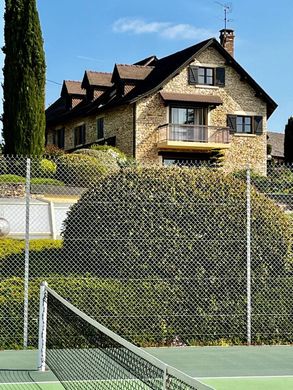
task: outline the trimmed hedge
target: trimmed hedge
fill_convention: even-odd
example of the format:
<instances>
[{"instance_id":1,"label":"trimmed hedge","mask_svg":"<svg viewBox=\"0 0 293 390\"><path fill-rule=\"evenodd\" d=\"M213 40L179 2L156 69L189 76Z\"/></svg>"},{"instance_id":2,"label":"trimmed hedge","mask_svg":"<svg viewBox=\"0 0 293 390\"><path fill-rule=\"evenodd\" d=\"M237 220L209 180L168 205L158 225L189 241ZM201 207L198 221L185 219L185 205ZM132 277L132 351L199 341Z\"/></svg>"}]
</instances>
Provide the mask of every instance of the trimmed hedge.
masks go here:
<instances>
[{"instance_id":1,"label":"trimmed hedge","mask_svg":"<svg viewBox=\"0 0 293 390\"><path fill-rule=\"evenodd\" d=\"M135 280L139 283L152 280L172 281L178 293L171 306L171 313L162 311L162 317L166 327L186 340L193 336L193 342L209 341L214 342L224 337L231 340L237 338L245 343L246 333L246 186L241 180L212 169L150 168L133 170L127 169L103 179L93 188L83 195L80 201L72 207L65 224L64 233L64 254L69 269L86 272L97 277L118 279ZM255 298L254 305L255 313L262 313L260 317L267 327L266 335L259 336L273 339L286 322L290 304L287 284L280 292L280 286L273 287L272 280L288 277L292 269L291 254L292 228L288 219L274 203L256 190L252 190L252 272ZM277 317L268 317L272 309L270 295L280 298L273 301L274 312L281 315ZM258 337L262 324L255 324L254 336Z\"/></svg>"},{"instance_id":2,"label":"trimmed hedge","mask_svg":"<svg viewBox=\"0 0 293 390\"><path fill-rule=\"evenodd\" d=\"M81 154L76 153L72 154L65 154L61 156L56 160L57 166L56 178L62 181L66 184L82 187L88 187L93 185L100 180L103 176L108 174L111 170L104 162L100 160L95 157L80 153Z\"/></svg>"}]
</instances>

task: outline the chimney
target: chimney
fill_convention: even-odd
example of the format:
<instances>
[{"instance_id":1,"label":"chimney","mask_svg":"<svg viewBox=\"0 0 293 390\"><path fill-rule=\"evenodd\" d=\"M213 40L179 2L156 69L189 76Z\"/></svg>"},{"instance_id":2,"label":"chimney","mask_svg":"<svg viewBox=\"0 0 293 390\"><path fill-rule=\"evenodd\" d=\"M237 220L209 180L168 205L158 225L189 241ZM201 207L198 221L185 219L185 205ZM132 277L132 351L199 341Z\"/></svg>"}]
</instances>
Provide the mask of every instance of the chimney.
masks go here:
<instances>
[{"instance_id":1,"label":"chimney","mask_svg":"<svg viewBox=\"0 0 293 390\"><path fill-rule=\"evenodd\" d=\"M234 30L230 29L224 29L220 30L220 42L224 49L233 57L234 57Z\"/></svg>"}]
</instances>

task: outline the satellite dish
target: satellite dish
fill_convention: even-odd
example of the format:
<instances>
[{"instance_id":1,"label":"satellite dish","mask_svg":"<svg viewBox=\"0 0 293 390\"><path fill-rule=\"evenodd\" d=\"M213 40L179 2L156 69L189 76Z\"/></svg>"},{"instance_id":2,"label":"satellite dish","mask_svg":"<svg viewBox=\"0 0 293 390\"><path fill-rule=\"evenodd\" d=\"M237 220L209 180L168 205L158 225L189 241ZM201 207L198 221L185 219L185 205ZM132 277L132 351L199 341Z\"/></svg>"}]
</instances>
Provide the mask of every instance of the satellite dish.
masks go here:
<instances>
[{"instance_id":1,"label":"satellite dish","mask_svg":"<svg viewBox=\"0 0 293 390\"><path fill-rule=\"evenodd\" d=\"M0 238L2 238L8 235L10 231L10 227L9 223L5 218L1 217L0 218Z\"/></svg>"}]
</instances>

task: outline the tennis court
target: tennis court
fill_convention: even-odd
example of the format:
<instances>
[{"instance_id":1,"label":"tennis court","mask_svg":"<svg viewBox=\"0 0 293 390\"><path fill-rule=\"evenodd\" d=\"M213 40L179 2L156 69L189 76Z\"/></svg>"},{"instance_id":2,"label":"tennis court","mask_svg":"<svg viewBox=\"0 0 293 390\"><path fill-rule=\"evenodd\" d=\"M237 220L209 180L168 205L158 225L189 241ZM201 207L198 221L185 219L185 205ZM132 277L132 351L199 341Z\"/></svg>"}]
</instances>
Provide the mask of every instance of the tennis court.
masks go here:
<instances>
[{"instance_id":1,"label":"tennis court","mask_svg":"<svg viewBox=\"0 0 293 390\"><path fill-rule=\"evenodd\" d=\"M43 283L40 296L39 350L9 351L0 351L0 389L41 389L45 390L62 389L103 389L118 390L122 389L137 390L244 390L288 390L293 388L293 350L291 346L211 347L198 347L140 348L132 344L82 312Z\"/></svg>"},{"instance_id":2,"label":"tennis court","mask_svg":"<svg viewBox=\"0 0 293 390\"><path fill-rule=\"evenodd\" d=\"M281 390L288 390L293 388L293 348L289 346L264 346L260 347L184 347L162 348L148 348L147 352L193 377L199 378L202 382L217 390L266 390L276 389ZM13 389L27 389L60 390L64 388L50 370L42 373L37 370L37 351L0 351L0 388L4 390ZM77 386L84 389L95 387L84 382ZM107 388L115 388L114 381L111 387L101 385L100 389ZM95 388L99 389L96 381ZM131 388L128 384L124 388ZM146 389L152 388L146 386Z\"/></svg>"}]
</instances>

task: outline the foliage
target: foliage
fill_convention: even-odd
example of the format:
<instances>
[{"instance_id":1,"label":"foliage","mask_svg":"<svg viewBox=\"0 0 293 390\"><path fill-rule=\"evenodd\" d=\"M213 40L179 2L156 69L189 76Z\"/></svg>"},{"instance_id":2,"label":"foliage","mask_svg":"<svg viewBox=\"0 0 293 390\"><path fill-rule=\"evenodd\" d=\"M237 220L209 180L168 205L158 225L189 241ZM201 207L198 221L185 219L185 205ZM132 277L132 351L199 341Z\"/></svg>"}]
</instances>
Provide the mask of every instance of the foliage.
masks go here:
<instances>
[{"instance_id":1,"label":"foliage","mask_svg":"<svg viewBox=\"0 0 293 390\"><path fill-rule=\"evenodd\" d=\"M48 178L42 178L37 177L39 178L32 178L30 182L35 185L40 185L57 186L63 186L65 185L64 182L61 181L56 179Z\"/></svg>"},{"instance_id":2,"label":"foliage","mask_svg":"<svg viewBox=\"0 0 293 390\"><path fill-rule=\"evenodd\" d=\"M119 168L117 157L106 151L101 150L89 149L80 149L75 152L75 154L80 154L90 156L96 158L99 162L99 163L103 165L107 171L112 172L117 171Z\"/></svg>"},{"instance_id":3,"label":"foliage","mask_svg":"<svg viewBox=\"0 0 293 390\"><path fill-rule=\"evenodd\" d=\"M25 178L17 175L9 174L3 174L5 175L0 175L0 183L17 183L15 184L21 183L25 183Z\"/></svg>"},{"instance_id":4,"label":"foliage","mask_svg":"<svg viewBox=\"0 0 293 390\"><path fill-rule=\"evenodd\" d=\"M250 175L251 179L251 183L261 192L268 194L278 194L280 195L293 194L293 173L292 168L288 165L277 165L273 164L270 166L268 166L267 176L264 176L252 171ZM234 177L240 178L246 182L246 170L244 170L233 173Z\"/></svg>"},{"instance_id":5,"label":"foliage","mask_svg":"<svg viewBox=\"0 0 293 390\"><path fill-rule=\"evenodd\" d=\"M109 168L101 161L95 157L87 155L74 153L75 154L65 154L56 160L57 166L56 178L63 181L67 184L76 186L87 187L92 185L98 181L105 175L109 174Z\"/></svg>"},{"instance_id":6,"label":"foliage","mask_svg":"<svg viewBox=\"0 0 293 390\"><path fill-rule=\"evenodd\" d=\"M55 145L51 144L53 145L46 145L44 155L46 157L51 158L63 155L64 154L64 150L59 148Z\"/></svg>"},{"instance_id":7,"label":"foliage","mask_svg":"<svg viewBox=\"0 0 293 390\"><path fill-rule=\"evenodd\" d=\"M36 0L5 0L5 27L4 31L5 43L3 50L5 55L3 95L4 99L3 110L3 137L5 142L4 149L4 154L17 155L40 155L43 151L45 140L45 106L44 102L45 90L45 62L41 29L36 4Z\"/></svg>"},{"instance_id":8,"label":"foliage","mask_svg":"<svg viewBox=\"0 0 293 390\"><path fill-rule=\"evenodd\" d=\"M62 261L61 254L62 242L61 240L41 239L30 240L29 248L30 250L30 276L33 277L41 276L43 271L47 275L62 271ZM4 239L0 239L0 274L3 279L3 277L22 276L23 274L24 260L25 240ZM67 268L65 264L63 268ZM58 260L60 264L57 264Z\"/></svg>"},{"instance_id":9,"label":"foliage","mask_svg":"<svg viewBox=\"0 0 293 390\"><path fill-rule=\"evenodd\" d=\"M162 280L167 284L172 281L172 303L163 297L167 309L161 312L161 324L167 335L177 334L186 340L189 334L198 335L205 329L211 329L211 335L204 341L214 342L219 339L221 334L245 334L246 324L243 314L246 310L246 184L241 180L211 169L157 168L130 170L126 169L103 179L73 206L65 222L63 255L68 267L78 272L87 272L92 276L117 280L140 280L140 284L154 280ZM282 286L272 283L272 279L286 276L291 269L291 247L292 231L288 219L272 201L253 189L251 196L254 216L251 227L252 241L253 276L262 282L255 288L254 308L270 314L277 299L270 303L270 297L283 297L285 308L289 289L287 285ZM273 334L277 326L275 318L269 318L265 322ZM188 328L185 315L190 317ZM202 337L198 336L197 342L203 341ZM263 297L261 290L268 292ZM231 306L235 315L231 317ZM215 336L212 329L217 329Z\"/></svg>"},{"instance_id":10,"label":"foliage","mask_svg":"<svg viewBox=\"0 0 293 390\"><path fill-rule=\"evenodd\" d=\"M40 162L40 170L42 174L42 177L52 178L55 174L57 169L57 165L51 160L46 159L42 159Z\"/></svg>"},{"instance_id":11,"label":"foliage","mask_svg":"<svg viewBox=\"0 0 293 390\"><path fill-rule=\"evenodd\" d=\"M94 150L104 152L110 155L110 156L116 160L117 164L121 167L127 167L136 166L137 164L136 160L133 158L128 156L119 149L115 147L104 145L92 145L90 150Z\"/></svg>"},{"instance_id":12,"label":"foliage","mask_svg":"<svg viewBox=\"0 0 293 390\"><path fill-rule=\"evenodd\" d=\"M288 119L288 123L286 124L285 131L284 150L285 161L291 163L293 162L293 117L291 117Z\"/></svg>"}]
</instances>

